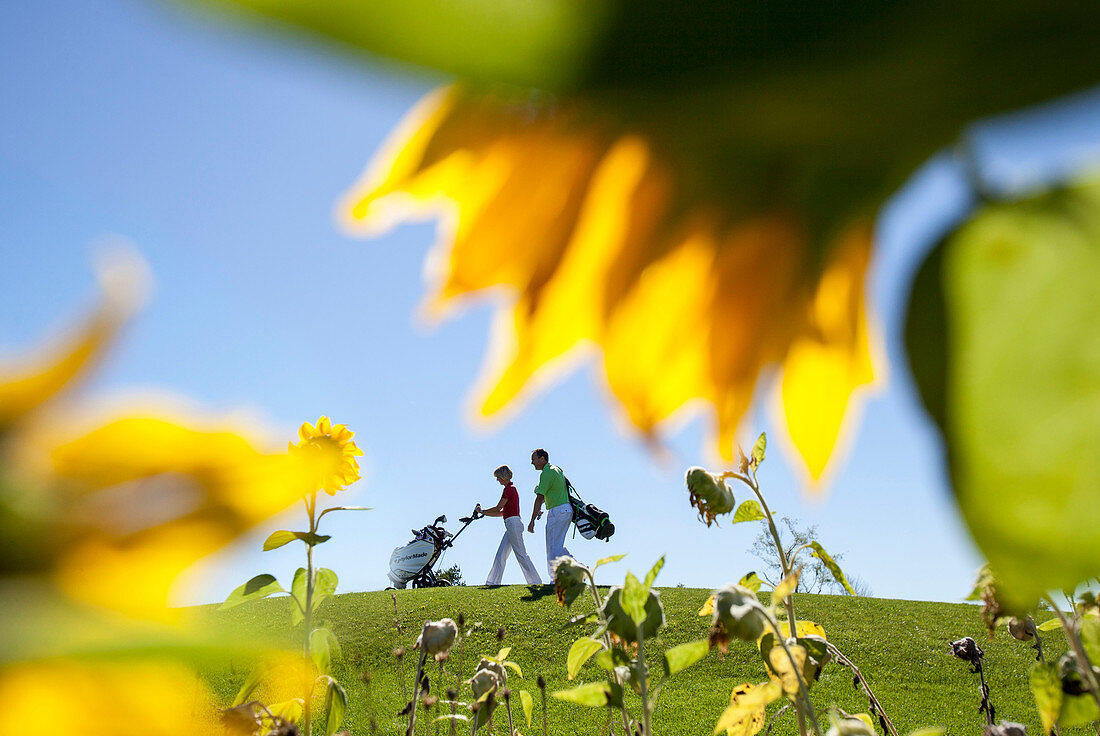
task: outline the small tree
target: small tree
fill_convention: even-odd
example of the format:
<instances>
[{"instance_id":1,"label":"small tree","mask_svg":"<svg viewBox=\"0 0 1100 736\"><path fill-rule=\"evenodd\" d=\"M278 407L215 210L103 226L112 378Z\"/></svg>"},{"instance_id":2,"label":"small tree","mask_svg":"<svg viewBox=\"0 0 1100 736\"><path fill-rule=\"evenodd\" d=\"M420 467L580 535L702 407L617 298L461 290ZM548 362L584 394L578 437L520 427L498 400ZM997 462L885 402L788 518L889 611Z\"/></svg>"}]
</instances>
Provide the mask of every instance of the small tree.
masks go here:
<instances>
[{"instance_id":1,"label":"small tree","mask_svg":"<svg viewBox=\"0 0 1100 736\"><path fill-rule=\"evenodd\" d=\"M439 579L448 581L453 586L461 586L465 585L460 567L457 563L449 567L438 572L437 576Z\"/></svg>"},{"instance_id":2,"label":"small tree","mask_svg":"<svg viewBox=\"0 0 1100 736\"><path fill-rule=\"evenodd\" d=\"M833 593L842 594L846 591L830 572L822 560L813 556L804 564L795 592L812 593ZM766 527L755 538L750 549L752 555L765 563L759 576L774 587L782 578L782 571L775 553L775 542ZM802 527L798 519L782 516L781 521L780 536L786 556L790 557L795 550L819 537L817 525ZM870 593L868 586L861 580L849 577L849 580L857 590L857 595L866 595ZM833 556L834 560L839 562L845 556L841 553Z\"/></svg>"}]
</instances>

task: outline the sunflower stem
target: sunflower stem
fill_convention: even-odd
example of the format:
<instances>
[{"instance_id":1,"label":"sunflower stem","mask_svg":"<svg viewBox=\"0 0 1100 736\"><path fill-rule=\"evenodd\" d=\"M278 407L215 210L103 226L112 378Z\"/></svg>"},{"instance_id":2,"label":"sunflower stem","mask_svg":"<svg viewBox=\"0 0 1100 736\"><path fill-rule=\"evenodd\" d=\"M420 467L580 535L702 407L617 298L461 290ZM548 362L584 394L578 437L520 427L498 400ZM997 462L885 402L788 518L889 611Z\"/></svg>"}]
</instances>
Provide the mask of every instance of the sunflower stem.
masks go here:
<instances>
[{"instance_id":1,"label":"sunflower stem","mask_svg":"<svg viewBox=\"0 0 1100 736\"><path fill-rule=\"evenodd\" d=\"M731 476L739 479L753 491L760 503L767 520L769 530L780 562L784 581L792 574L790 563L782 544L778 529L774 523L773 515L760 488L754 470L745 475L735 474ZM805 702L804 707L796 707L800 736L807 736L806 727L806 716L809 715L817 732L821 733L810 701L799 673L799 685L805 696ZM792 591L783 601L788 618L790 635L796 636L797 626ZM790 653L784 641L783 647L790 658ZM776 632L778 638L783 638L777 627Z\"/></svg>"},{"instance_id":2,"label":"sunflower stem","mask_svg":"<svg viewBox=\"0 0 1100 736\"><path fill-rule=\"evenodd\" d=\"M304 652L307 663L312 663L311 641L312 627L312 603L314 582L313 577L313 545L307 542L307 563L306 598L303 612L304 620ZM304 736L310 736L312 715L311 711L314 680L311 676L303 707L303 719ZM315 511L316 507L316 490L310 496L305 499L309 518L311 535L315 533L316 529Z\"/></svg>"},{"instance_id":3,"label":"sunflower stem","mask_svg":"<svg viewBox=\"0 0 1100 736\"><path fill-rule=\"evenodd\" d=\"M605 646L609 652L612 648L612 643L610 635L606 630L607 622L603 609L603 602L598 592L591 569L585 568L585 572L589 585L589 589L596 605L596 610L604 630L602 638ZM624 736L630 736L631 731L629 717L624 704L621 711L622 719L622 724ZM622 687L626 685L612 669L611 677L614 682ZM609 724L609 734L611 729Z\"/></svg>"},{"instance_id":4,"label":"sunflower stem","mask_svg":"<svg viewBox=\"0 0 1100 736\"><path fill-rule=\"evenodd\" d=\"M640 693L642 708L643 727L642 736L651 736L651 726L650 722L652 709L649 698L644 639L643 624L636 623L638 646L637 672L640 686Z\"/></svg>"},{"instance_id":5,"label":"sunflower stem","mask_svg":"<svg viewBox=\"0 0 1100 736\"><path fill-rule=\"evenodd\" d=\"M805 721L808 716L814 732L820 736L824 734L820 727L808 693L808 687L802 675L801 667L797 664L777 621L768 613L767 618L769 624L774 630L777 643L784 651L797 681L799 698L795 700L796 712L799 716L800 728L800 734L804 734L806 726Z\"/></svg>"}]
</instances>

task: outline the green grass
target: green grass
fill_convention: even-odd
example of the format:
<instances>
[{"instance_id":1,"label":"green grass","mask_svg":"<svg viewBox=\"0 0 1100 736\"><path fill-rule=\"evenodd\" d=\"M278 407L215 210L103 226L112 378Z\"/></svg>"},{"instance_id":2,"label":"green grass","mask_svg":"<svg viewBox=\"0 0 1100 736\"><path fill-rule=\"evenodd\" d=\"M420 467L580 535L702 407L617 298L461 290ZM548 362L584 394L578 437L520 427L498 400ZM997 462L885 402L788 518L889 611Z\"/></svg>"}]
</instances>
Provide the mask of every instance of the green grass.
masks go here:
<instances>
[{"instance_id":1,"label":"green grass","mask_svg":"<svg viewBox=\"0 0 1100 736\"><path fill-rule=\"evenodd\" d=\"M548 693L599 678L602 672L590 661L572 684L566 680L566 656L572 642L594 628L567 625L571 615L590 609L590 602L580 598L571 612L558 605L550 587L509 586L493 589L475 587L396 591L396 612L391 592L342 594L324 603L319 612L320 623L328 622L343 646L343 658L336 658L334 674L348 689L350 704L344 728L357 736L403 733L405 719L397 716L410 695L417 659L411 648L425 620L464 615L468 626L477 621L482 625L461 647L454 649L439 687L437 665L428 669L434 695L470 676L480 654L495 654L502 645L513 648L509 657L523 668L523 679L511 677L509 686L530 691L535 698L535 718L529 729L517 705L513 708L517 727L525 735L541 733L541 701L535 678L545 676ZM950 734L979 734L982 728L977 675L950 654L949 641L969 635L985 650L986 675L998 717L1027 724L1029 734L1042 734L1026 678L1035 651L1010 637L1003 626L989 642L977 608L969 605L800 594L795 598L799 616L823 625L830 640L860 668L902 735L922 726L940 725ZM654 734L710 734L735 685L765 681L765 667L753 646L734 641L727 656L712 650L701 662L669 681L656 708ZM257 601L226 612L205 609L211 625L235 637L257 635L296 645L301 635L301 625L292 630L289 624L289 599ZM667 647L706 637L710 618L696 616L711 591L698 589L660 589L668 623L646 651L658 656ZM813 699L824 711L832 702L850 713L867 711L866 699L853 687L850 671L831 663L812 691ZM585 708L548 698L549 734L598 734L606 720L607 710ZM227 703L232 700L252 663L241 660L206 673L217 693ZM435 725L422 713L418 717L418 734L449 734L446 724ZM1065 650L1061 632L1050 632L1043 640L1053 657ZM789 713L773 728L773 734L792 734L798 731ZM501 709L495 723L496 734L507 734L507 718ZM399 663L392 652L398 646L410 650ZM652 658L651 672L660 673L659 659ZM499 628L503 628L503 642L496 641Z\"/></svg>"}]
</instances>

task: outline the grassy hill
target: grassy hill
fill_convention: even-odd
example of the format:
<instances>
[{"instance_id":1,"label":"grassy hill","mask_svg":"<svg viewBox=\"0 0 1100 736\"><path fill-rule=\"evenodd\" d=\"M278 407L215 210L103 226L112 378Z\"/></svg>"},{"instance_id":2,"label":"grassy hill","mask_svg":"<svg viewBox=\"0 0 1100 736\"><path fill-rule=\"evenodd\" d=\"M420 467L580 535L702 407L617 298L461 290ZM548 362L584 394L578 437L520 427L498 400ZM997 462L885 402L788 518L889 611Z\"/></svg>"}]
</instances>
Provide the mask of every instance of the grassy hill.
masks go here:
<instances>
[{"instance_id":1,"label":"grassy hill","mask_svg":"<svg viewBox=\"0 0 1100 736\"><path fill-rule=\"evenodd\" d=\"M333 672L348 689L350 704L345 727L355 735L404 733L404 719L397 716L409 697L417 659L411 648L425 620L464 615L468 625L481 621L481 627L451 657L440 688L434 664L429 671L434 694L471 675L479 654L495 654L501 646L513 647L509 657L522 667L524 677L509 679L512 689L528 689L535 698L535 718L529 729L517 705L514 709L518 729L525 735L541 733L541 702L536 676L546 677L548 693L598 678L603 673L590 661L572 684L566 680L566 656L572 642L595 627L568 626L571 615L590 609L576 604L571 612L558 605L550 587L509 586L493 589L470 587L344 594L323 603L319 620L328 622L344 648ZM969 634L985 651L986 675L998 717L1027 724L1029 734L1042 734L1027 683L1027 673L1035 651L1010 637L1002 627L989 642L976 607L968 605L798 594L796 601L800 618L812 620L825 627L829 639L861 669L902 735L922 726L940 725L951 735L982 733L977 677L965 663L951 656L948 642ZM744 682L759 683L766 679L764 666L754 646L734 641L728 656L712 651L701 662L668 682L654 718L654 734L710 735L734 687ZM212 625L234 636L258 635L297 644L302 629L289 626L290 600L277 598L250 603L226 612L203 611ZM710 620L696 615L711 591L699 589L660 589L668 623L650 649L656 654L671 646L706 637ZM550 734L605 734L606 710L586 708L547 698ZM850 671L831 663L812 692L814 702L824 707L831 702L852 713L867 711L866 699L853 687ZM240 660L208 672L212 684L226 702L231 701L252 663ZM448 734L448 728L418 715L418 734ZM1064 638L1054 631L1043 638L1051 657L1064 652ZM798 733L790 712L775 724L773 734ZM507 733L507 719L500 710L495 733ZM392 652L400 646L411 650L400 662Z\"/></svg>"}]
</instances>

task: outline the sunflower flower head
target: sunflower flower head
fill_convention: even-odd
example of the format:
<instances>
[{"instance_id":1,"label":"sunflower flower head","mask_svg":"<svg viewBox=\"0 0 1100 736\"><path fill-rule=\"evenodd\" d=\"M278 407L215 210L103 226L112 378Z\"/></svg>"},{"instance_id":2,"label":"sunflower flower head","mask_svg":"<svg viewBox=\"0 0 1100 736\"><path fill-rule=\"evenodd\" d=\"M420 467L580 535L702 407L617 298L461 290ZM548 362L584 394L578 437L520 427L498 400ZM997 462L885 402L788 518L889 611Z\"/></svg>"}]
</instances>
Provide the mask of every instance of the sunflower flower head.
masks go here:
<instances>
[{"instance_id":1,"label":"sunflower flower head","mask_svg":"<svg viewBox=\"0 0 1100 736\"><path fill-rule=\"evenodd\" d=\"M456 85L429 95L407 118L339 207L342 219L351 231L373 236L402 219L441 215L440 239L427 268L435 285L426 305L428 315L440 315L471 295L501 290L511 296L499 311L475 402L477 420L500 415L546 384L590 345L601 349L607 383L629 421L650 440L682 409L709 405L714 449L726 461L733 461L738 428L760 382L778 368L783 376L779 393L788 434L810 478L819 481L845 435L857 390L874 380L863 285L871 247L870 227L854 217L822 230L796 202L734 194L715 195L699 184L700 163L668 140L626 125L576 100L543 95L484 91Z\"/></svg>"},{"instance_id":2,"label":"sunflower flower head","mask_svg":"<svg viewBox=\"0 0 1100 736\"><path fill-rule=\"evenodd\" d=\"M354 435L344 424L333 425L327 416L320 416L315 426L308 422L303 423L299 429L299 443L289 443L289 450L292 455L308 456L319 469L316 486L331 496L360 479L360 469L355 457L363 455L363 451L351 440Z\"/></svg>"}]
</instances>

